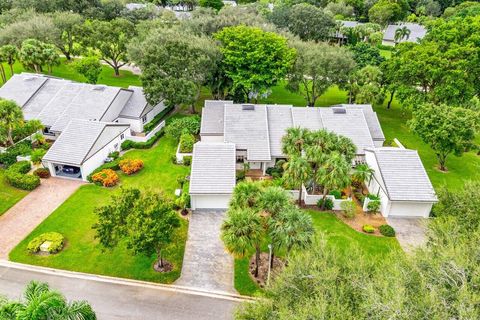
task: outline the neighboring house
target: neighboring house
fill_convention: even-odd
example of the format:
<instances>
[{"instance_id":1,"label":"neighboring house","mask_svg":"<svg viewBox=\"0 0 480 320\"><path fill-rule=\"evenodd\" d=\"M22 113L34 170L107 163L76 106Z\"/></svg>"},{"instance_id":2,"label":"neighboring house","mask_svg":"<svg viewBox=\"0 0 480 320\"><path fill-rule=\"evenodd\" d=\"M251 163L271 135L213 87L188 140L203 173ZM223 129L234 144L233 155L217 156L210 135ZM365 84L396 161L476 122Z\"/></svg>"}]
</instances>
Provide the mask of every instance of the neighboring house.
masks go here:
<instances>
[{"instance_id":1,"label":"neighboring house","mask_svg":"<svg viewBox=\"0 0 480 320\"><path fill-rule=\"evenodd\" d=\"M235 156L235 145L230 143L199 142L194 145L192 166L189 189L191 205L192 210L201 209L227 209L234 188L236 183Z\"/></svg>"},{"instance_id":2,"label":"neighboring house","mask_svg":"<svg viewBox=\"0 0 480 320\"><path fill-rule=\"evenodd\" d=\"M237 2L234 0L224 0L222 1L225 6L231 6L235 7L237 6Z\"/></svg>"},{"instance_id":3,"label":"neighboring house","mask_svg":"<svg viewBox=\"0 0 480 320\"><path fill-rule=\"evenodd\" d=\"M363 24L363 23L356 21L350 21L338 20L336 21L341 27L348 28L354 28L359 25ZM345 41L347 40L347 36L345 35L340 31L335 31L333 37L340 40Z\"/></svg>"},{"instance_id":4,"label":"neighboring house","mask_svg":"<svg viewBox=\"0 0 480 320\"><path fill-rule=\"evenodd\" d=\"M127 89L103 85L86 84L39 74L22 73L13 75L0 89L0 98L13 100L20 106L26 120L39 119L45 127L43 133L46 138L52 140L58 140L72 121L83 120L83 124L90 122L115 123L122 124L121 128L126 128L123 136L142 136L144 125L149 122L167 107L162 102L154 106L149 105L145 98L141 87L131 86ZM72 149L83 149L87 146L82 145L86 140L89 133L85 130L77 129L76 134L78 139L70 141ZM82 167L82 175L78 177L84 179L93 170L90 165L85 165L81 163L75 163L75 167ZM63 150L68 158L68 150L63 145L61 148L54 143L52 150ZM55 158L49 160L61 162L57 153ZM50 167L53 176L58 172ZM70 127L70 134L74 127ZM90 128L87 124L84 128Z\"/></svg>"},{"instance_id":5,"label":"neighboring house","mask_svg":"<svg viewBox=\"0 0 480 320\"><path fill-rule=\"evenodd\" d=\"M397 42L399 43L404 42L417 42L424 38L427 32L426 28L424 26L414 23L399 23L401 24L388 25L384 33L382 44L390 46L395 46ZM397 29L404 27L405 26L410 30L410 34L408 38L404 38L400 40L396 42L395 39L395 34Z\"/></svg>"},{"instance_id":6,"label":"neighboring house","mask_svg":"<svg viewBox=\"0 0 480 320\"><path fill-rule=\"evenodd\" d=\"M438 201L435 192L426 172L417 151L400 148L388 147L378 148L366 149L366 161L370 168L374 169L374 175L367 185L370 193L378 195L381 200L381 212L384 217L421 217L428 218L433 204Z\"/></svg>"},{"instance_id":7,"label":"neighboring house","mask_svg":"<svg viewBox=\"0 0 480 320\"><path fill-rule=\"evenodd\" d=\"M73 119L66 127L62 133L45 155L42 160L43 165L49 169L52 176L63 177L86 180L88 175L97 168L103 164L105 160L111 152L120 151L121 144L128 135L129 128L128 124L111 123L77 119Z\"/></svg>"}]
</instances>

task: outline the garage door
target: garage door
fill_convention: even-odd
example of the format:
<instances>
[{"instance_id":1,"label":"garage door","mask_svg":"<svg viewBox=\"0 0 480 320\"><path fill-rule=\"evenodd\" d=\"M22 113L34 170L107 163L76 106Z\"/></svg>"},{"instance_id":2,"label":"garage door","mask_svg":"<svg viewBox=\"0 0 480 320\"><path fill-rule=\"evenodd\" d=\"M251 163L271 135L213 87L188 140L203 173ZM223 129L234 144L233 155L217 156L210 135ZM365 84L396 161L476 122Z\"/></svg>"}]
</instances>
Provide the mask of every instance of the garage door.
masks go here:
<instances>
[{"instance_id":1,"label":"garage door","mask_svg":"<svg viewBox=\"0 0 480 320\"><path fill-rule=\"evenodd\" d=\"M224 209L228 208L228 204L230 200L231 195L230 194L226 195L191 195L191 205L193 210L204 209Z\"/></svg>"},{"instance_id":2,"label":"garage door","mask_svg":"<svg viewBox=\"0 0 480 320\"><path fill-rule=\"evenodd\" d=\"M396 217L428 217L431 209L432 205L431 203L414 202L406 202L408 201L402 202L398 201L398 202L393 201L390 209L389 216Z\"/></svg>"}]
</instances>

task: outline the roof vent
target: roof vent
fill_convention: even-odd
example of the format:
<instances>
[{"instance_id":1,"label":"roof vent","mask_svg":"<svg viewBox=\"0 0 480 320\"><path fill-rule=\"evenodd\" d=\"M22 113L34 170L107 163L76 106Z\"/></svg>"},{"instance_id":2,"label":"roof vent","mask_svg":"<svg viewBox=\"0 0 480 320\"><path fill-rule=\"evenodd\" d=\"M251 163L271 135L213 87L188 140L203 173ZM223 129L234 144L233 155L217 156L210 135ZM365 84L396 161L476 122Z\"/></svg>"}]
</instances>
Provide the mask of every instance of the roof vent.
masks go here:
<instances>
[{"instance_id":1,"label":"roof vent","mask_svg":"<svg viewBox=\"0 0 480 320\"><path fill-rule=\"evenodd\" d=\"M106 86L94 86L92 90L99 91L104 91L106 88Z\"/></svg>"},{"instance_id":2,"label":"roof vent","mask_svg":"<svg viewBox=\"0 0 480 320\"><path fill-rule=\"evenodd\" d=\"M255 110L255 105L251 104L243 104L242 106L242 110Z\"/></svg>"},{"instance_id":3,"label":"roof vent","mask_svg":"<svg viewBox=\"0 0 480 320\"><path fill-rule=\"evenodd\" d=\"M36 79L37 79L37 77L31 76L29 77L27 77L22 80L27 81L32 81Z\"/></svg>"},{"instance_id":4,"label":"roof vent","mask_svg":"<svg viewBox=\"0 0 480 320\"><path fill-rule=\"evenodd\" d=\"M346 114L346 109L342 107L333 107L332 109L334 114Z\"/></svg>"}]
</instances>

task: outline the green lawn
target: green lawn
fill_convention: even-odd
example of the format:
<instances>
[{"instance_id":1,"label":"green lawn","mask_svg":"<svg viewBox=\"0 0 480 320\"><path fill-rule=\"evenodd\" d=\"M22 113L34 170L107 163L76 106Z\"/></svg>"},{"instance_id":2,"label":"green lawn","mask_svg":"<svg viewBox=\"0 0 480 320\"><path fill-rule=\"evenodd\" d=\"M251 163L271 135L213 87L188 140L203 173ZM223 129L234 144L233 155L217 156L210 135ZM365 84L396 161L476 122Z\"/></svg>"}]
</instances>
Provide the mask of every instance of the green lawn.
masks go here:
<instances>
[{"instance_id":1,"label":"green lawn","mask_svg":"<svg viewBox=\"0 0 480 320\"><path fill-rule=\"evenodd\" d=\"M16 203L21 200L24 196L28 194L28 191L21 190L13 187L8 184L5 180L4 174L4 170L0 168L0 217L4 213Z\"/></svg>"},{"instance_id":2,"label":"green lawn","mask_svg":"<svg viewBox=\"0 0 480 320\"><path fill-rule=\"evenodd\" d=\"M108 85L122 87L127 87L131 85L141 86L141 82L138 76L129 71L120 70L120 76L115 76L112 68L107 65L102 65L102 71L99 77L98 83ZM50 75L80 82L86 82L85 78L74 70L69 62L63 57L59 66L53 67L52 74ZM27 71L23 68L22 63L16 62L14 66L14 73L29 72L33 71ZM9 66L4 63L4 67L8 78L11 76ZM46 71L43 73L48 74Z\"/></svg>"},{"instance_id":3,"label":"green lawn","mask_svg":"<svg viewBox=\"0 0 480 320\"><path fill-rule=\"evenodd\" d=\"M90 184L82 187L56 210L10 253L10 260L18 262L55 268L98 274L164 283L171 283L179 277L182 264L188 227L188 223L182 219L182 224L175 237L175 241L169 246L164 255L166 259L174 264L174 271L164 274L155 272L152 267L155 257L135 256L123 245L111 251L102 252L102 248L94 237L95 232L91 229L97 218L93 212L96 206L108 203L112 194L119 191L119 187L109 189ZM177 177L188 175L189 167L172 164L171 157L176 148L176 142L172 138L163 137L156 146L147 150L133 150L126 153L125 157L143 159L146 168L131 177L120 173L121 186L136 187L165 193L168 197L173 197L174 190L177 186ZM28 242L38 235L50 231L61 232L67 238L67 244L64 250L58 254L50 256L40 256L28 254L26 248Z\"/></svg>"},{"instance_id":4,"label":"green lawn","mask_svg":"<svg viewBox=\"0 0 480 320\"><path fill-rule=\"evenodd\" d=\"M324 236L328 244L346 252L357 249L358 248L364 252L367 259L371 258L376 259L381 263L381 257L393 250L397 250L401 252L398 242L395 238L378 237L364 234L354 230L332 214L310 210L306 210L312 217L317 236ZM239 293L246 295L258 295L262 292L251 279L248 273L248 258L235 260L235 287Z\"/></svg>"}]
</instances>

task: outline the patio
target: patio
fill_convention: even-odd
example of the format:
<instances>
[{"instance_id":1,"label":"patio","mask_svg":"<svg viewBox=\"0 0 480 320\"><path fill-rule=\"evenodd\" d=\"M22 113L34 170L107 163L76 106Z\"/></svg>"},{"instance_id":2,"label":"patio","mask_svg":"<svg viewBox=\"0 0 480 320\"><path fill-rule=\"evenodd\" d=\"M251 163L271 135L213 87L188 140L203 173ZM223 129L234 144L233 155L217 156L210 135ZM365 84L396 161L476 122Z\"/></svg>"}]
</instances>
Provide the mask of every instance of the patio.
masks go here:
<instances>
[{"instance_id":1,"label":"patio","mask_svg":"<svg viewBox=\"0 0 480 320\"><path fill-rule=\"evenodd\" d=\"M247 171L245 175L245 179L248 181L249 180L255 181L262 180L271 180L272 178L271 176L263 174L263 170L259 169L251 169Z\"/></svg>"}]
</instances>

